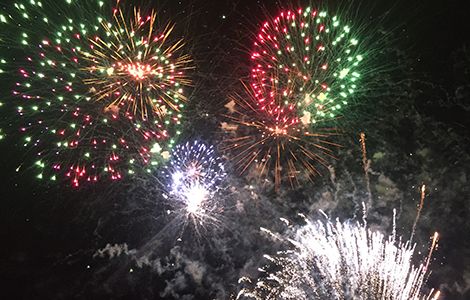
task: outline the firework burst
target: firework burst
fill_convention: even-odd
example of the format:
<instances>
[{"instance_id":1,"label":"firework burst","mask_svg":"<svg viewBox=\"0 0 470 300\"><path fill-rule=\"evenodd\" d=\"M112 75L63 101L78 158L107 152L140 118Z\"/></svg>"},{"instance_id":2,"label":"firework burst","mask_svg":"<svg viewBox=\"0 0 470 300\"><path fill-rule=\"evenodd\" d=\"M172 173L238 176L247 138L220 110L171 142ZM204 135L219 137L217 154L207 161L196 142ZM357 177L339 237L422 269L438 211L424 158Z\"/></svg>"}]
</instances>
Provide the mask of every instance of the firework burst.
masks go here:
<instances>
[{"instance_id":1,"label":"firework burst","mask_svg":"<svg viewBox=\"0 0 470 300\"><path fill-rule=\"evenodd\" d=\"M183 87L191 83L184 73L190 60L187 54L182 54L183 41L170 38L173 27L169 25L159 26L156 21L156 13L152 12L146 17L136 7L130 15L125 13L116 5L114 9L107 9L102 1L66 1L54 4L31 1L6 9L6 14L0 16L2 31L0 36L4 49L10 50L2 61L2 72L16 80L11 97L4 102L6 114L17 114L7 121L10 128L18 128L24 133L21 143L28 151L38 155L34 165L39 168L38 178L50 178L55 181L59 174L71 178L73 185L78 186L80 182L95 181L103 178L120 179L124 173L134 173L137 165L142 166L152 161L152 154L171 147L181 116L180 111L184 103ZM7 133L3 134L15 136L15 132Z\"/></svg>"},{"instance_id":2,"label":"firework burst","mask_svg":"<svg viewBox=\"0 0 470 300\"><path fill-rule=\"evenodd\" d=\"M429 257L425 264L415 267L411 261L415 249L408 242L404 243L395 240L395 234L387 238L382 234L368 230L365 225L334 222L311 222L307 220L307 224L296 231L294 238L284 238L265 229L262 230L292 245L292 250L281 251L275 256L265 255L265 258L274 265L261 269L266 275L258 281L253 289L245 288L239 292L238 298L273 299L382 299L391 300L430 299L437 300L440 292L423 295L421 291L429 263ZM434 236L430 254L436 245L437 237L437 232ZM247 277L241 281L250 281Z\"/></svg>"},{"instance_id":3,"label":"firework burst","mask_svg":"<svg viewBox=\"0 0 470 300\"><path fill-rule=\"evenodd\" d=\"M295 106L290 106L270 112L264 109L260 109L256 104L256 95L247 87L244 96L239 95L231 96L234 109L230 115L223 115L236 125L221 127L228 130L236 130L237 137L225 140L223 150L230 150L236 153L233 158L237 162L239 171L243 173L252 165L257 165L258 180L268 180L271 171L274 171L275 190L278 189L283 173L286 173L292 187L300 184L299 173L312 181L314 176L322 176L315 163L327 167L328 159L336 159L332 153L331 146L341 146L327 139L333 136L340 135L341 131L336 128L312 128L305 119L298 119L298 112ZM282 172L285 167L286 171Z\"/></svg>"},{"instance_id":4,"label":"firework burst","mask_svg":"<svg viewBox=\"0 0 470 300\"><path fill-rule=\"evenodd\" d=\"M128 115L135 116L136 114L145 120L149 118L153 119L162 115L171 114L173 110L179 113L180 101L185 100L180 87L191 83L183 73L190 60L188 55L183 55L172 59L173 54L183 46L182 40L171 43L165 43L173 28L168 25L160 33L155 29L156 11L146 17L142 16L139 10L134 8L133 20L129 22L124 16L122 11L115 9L113 23L101 23L106 33L106 39L104 40L98 36L90 39L90 52L81 52L82 57L89 62L89 66L80 69L98 75L88 79L84 79L84 83L89 85L94 93L91 97L95 101L106 99L107 109L124 106ZM173 116L174 121L178 121L178 116Z\"/></svg>"},{"instance_id":5,"label":"firework burst","mask_svg":"<svg viewBox=\"0 0 470 300\"><path fill-rule=\"evenodd\" d=\"M249 134L230 139L228 149L238 150L238 163L242 172L253 162L258 162L261 177L267 177L272 167L274 171L276 190L281 182L283 168L286 172L292 186L299 183L298 173L302 172L310 180L315 176L321 175L315 165L315 161L325 166L329 158L334 158L330 146L340 146L326 138L339 134L338 128L329 128L327 121L337 119L341 110L354 95L360 77L358 70L363 57L360 53L361 48L355 31L346 25L342 25L338 16L329 17L326 12L308 8L281 12L276 18L264 23L254 42L254 50L251 55L252 65L250 84L247 100L232 100L242 108L236 112L240 115L228 116L236 123L248 128Z\"/></svg>"},{"instance_id":6,"label":"firework burst","mask_svg":"<svg viewBox=\"0 0 470 300\"><path fill-rule=\"evenodd\" d=\"M347 105L347 99L353 95L360 75L357 70L362 59L359 49L355 31L348 26L342 25L338 16L328 16L327 12L314 10L308 8L281 12L279 16L272 20L264 23L254 45L256 50L251 55L254 65L252 69L253 85L259 108L273 114L282 114L281 110L291 111L295 108L298 112L293 121L307 123L316 123L326 118L335 118L341 107Z\"/></svg>"},{"instance_id":7,"label":"firework burst","mask_svg":"<svg viewBox=\"0 0 470 300\"><path fill-rule=\"evenodd\" d=\"M209 147L202 143L196 142L176 146L172 151L172 158L169 165L163 169L164 187L164 197L170 200L171 204L175 211L182 211L185 220L191 219L196 227L206 222L206 220L217 220L213 215L218 213L224 209L215 197L222 183L226 176L224 166L220 158L214 155L214 150L212 146Z\"/></svg>"}]
</instances>

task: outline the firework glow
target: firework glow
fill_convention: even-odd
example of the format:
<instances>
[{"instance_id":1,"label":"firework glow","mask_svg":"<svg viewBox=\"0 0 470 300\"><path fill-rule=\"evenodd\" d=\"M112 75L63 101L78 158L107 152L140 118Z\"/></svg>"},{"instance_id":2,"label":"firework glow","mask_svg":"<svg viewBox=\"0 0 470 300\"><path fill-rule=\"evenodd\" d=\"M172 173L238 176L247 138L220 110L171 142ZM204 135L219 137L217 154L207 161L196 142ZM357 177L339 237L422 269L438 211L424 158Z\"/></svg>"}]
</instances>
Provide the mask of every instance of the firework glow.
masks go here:
<instances>
[{"instance_id":1,"label":"firework glow","mask_svg":"<svg viewBox=\"0 0 470 300\"><path fill-rule=\"evenodd\" d=\"M291 245L289 250L281 251L274 255L264 255L271 264L259 270L265 274L258 280L253 288L243 288L238 295L238 299L254 298L259 299L381 299L393 300L398 299L404 300L419 299L435 300L439 298L440 293L432 291L427 294L422 294L422 289L428 269L431 254L437 242L438 234L434 235L429 256L425 263L416 267L412 262L414 247L408 242L395 241L395 234L389 237L377 232L371 232L365 225L326 221L312 222L305 218L307 225L296 229L293 237L285 238L266 229L261 230ZM247 278L241 278L241 282L252 282Z\"/></svg>"},{"instance_id":2,"label":"firework glow","mask_svg":"<svg viewBox=\"0 0 470 300\"><path fill-rule=\"evenodd\" d=\"M12 95L4 103L5 109L15 116L7 120L9 128L17 128L23 134L22 143L27 151L38 155L32 165L39 170L37 177L56 180L59 175L70 179L75 187L86 181L97 181L101 178L119 179L125 174L133 174L151 161L155 149L171 148L181 116L184 100L183 87L191 84L188 77L182 73L189 68L190 57L182 52L183 40L170 38L174 26L157 24L154 10L146 17L137 7L129 14L118 7L119 0L113 9L107 8L102 1L65 1L53 6L32 1L13 5L6 15L1 15L1 44L10 51L2 61L2 72L15 80ZM3 135L16 135L11 132Z\"/></svg>"}]
</instances>

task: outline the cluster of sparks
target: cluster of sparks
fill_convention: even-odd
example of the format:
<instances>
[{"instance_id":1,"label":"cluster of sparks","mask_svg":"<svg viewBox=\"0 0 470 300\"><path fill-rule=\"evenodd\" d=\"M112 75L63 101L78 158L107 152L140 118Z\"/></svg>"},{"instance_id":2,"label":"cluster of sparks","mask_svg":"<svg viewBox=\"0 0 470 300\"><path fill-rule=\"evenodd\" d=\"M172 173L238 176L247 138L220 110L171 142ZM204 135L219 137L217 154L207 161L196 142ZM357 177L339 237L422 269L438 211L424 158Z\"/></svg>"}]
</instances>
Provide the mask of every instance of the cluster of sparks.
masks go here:
<instances>
[{"instance_id":1,"label":"cluster of sparks","mask_svg":"<svg viewBox=\"0 0 470 300\"><path fill-rule=\"evenodd\" d=\"M363 58L358 53L358 41L348 26L341 26L338 16L328 17L326 12L320 12L309 8L302 10L281 12L279 16L268 22L264 23L254 43L255 50L251 56L253 64L250 85L246 88L247 96L234 97L233 101L240 109L227 116L238 126L230 128L241 131L246 127L249 134L230 139L227 148L239 151L237 158L242 174L253 162L257 163L260 170L260 177L269 175L270 170L274 168L276 189L280 183L284 164L291 184L298 181L298 175L301 171L308 179L321 174L314 165L315 161L325 165L329 158L334 158L329 147L338 145L326 139L333 135L337 135L339 130L335 128L328 128L321 124L338 117L342 107L346 105L355 92L357 82L360 76L356 70Z\"/></svg>"},{"instance_id":2,"label":"cluster of sparks","mask_svg":"<svg viewBox=\"0 0 470 300\"><path fill-rule=\"evenodd\" d=\"M17 112L17 117L10 121L10 127L19 127L24 136L22 142L29 152L37 153L37 160L33 164L39 168L38 178L49 178L55 181L60 174L69 177L75 186L87 181L96 181L102 178L120 179L125 172L133 174L138 166L143 166L152 160L152 152L166 147L171 148L181 116L184 101L183 88L191 83L184 73L190 62L188 55L182 54L183 41L169 38L173 28L170 24L159 28L156 22L157 13L153 12L144 17L136 7L130 17L117 6L107 11L102 1L67 1L51 5L37 1L30 1L23 4L15 4L10 14L0 15L1 41L4 47L12 50L9 58L2 60L2 73L17 79L12 96L4 103L7 108ZM77 16L77 12L84 14Z\"/></svg>"},{"instance_id":3,"label":"cluster of sparks","mask_svg":"<svg viewBox=\"0 0 470 300\"><path fill-rule=\"evenodd\" d=\"M359 74L355 70L363 57L357 53L358 40L354 38L348 26L341 26L338 16L328 17L326 12L320 12L308 8L304 10L281 12L279 16L270 22L265 22L254 44L256 49L251 56L255 65L252 70L253 86L259 107L283 122L308 124L317 122L325 118L334 118L343 105L347 105L347 100L354 92ZM289 115L289 111L298 111L295 117Z\"/></svg>"},{"instance_id":4,"label":"cluster of sparks","mask_svg":"<svg viewBox=\"0 0 470 300\"><path fill-rule=\"evenodd\" d=\"M93 87L95 92L93 96L96 101L107 98L108 107L117 106L124 106L128 113L133 116L139 113L142 119L154 118L160 115L170 114L174 111L179 111L182 106L181 100L185 100L180 86L191 84L183 73L190 60L187 54L174 59L172 57L174 52L178 51L184 45L180 40L165 47L165 43L173 28L168 26L161 32L156 32L154 26L157 13L153 12L145 18L141 16L140 10L134 9L134 21L129 22L121 10L116 10L114 14L114 23L108 24L103 22L103 27L107 33L105 41L97 36L91 40L91 53L84 53L84 58L90 62L90 66L82 69L91 73L100 73L104 75L84 80L86 84ZM176 115L172 117L176 121L180 118ZM174 87L168 90L167 86Z\"/></svg>"},{"instance_id":5,"label":"cluster of sparks","mask_svg":"<svg viewBox=\"0 0 470 300\"><path fill-rule=\"evenodd\" d=\"M169 165L163 170L166 184L166 197L170 198L178 203L183 203L185 212L192 215L199 216L203 216L209 211L214 210L213 199L213 195L217 192L226 176L225 168L220 158L214 155L214 150L212 146L209 147L202 143L196 141L182 145L177 145L172 151L172 158Z\"/></svg>"},{"instance_id":6,"label":"cluster of sparks","mask_svg":"<svg viewBox=\"0 0 470 300\"><path fill-rule=\"evenodd\" d=\"M418 299L435 300L439 298L440 293L432 291L427 294L422 294L421 289L425 280L432 252L437 243L438 235L434 235L429 255L426 262L416 268L412 262L414 247L408 242L395 241L395 234L387 238L380 233L370 231L364 225L358 224L353 225L339 222L311 222L307 220L307 224L297 230L293 238L284 238L263 228L262 230L293 245L291 250L281 251L276 256L265 255L266 259L271 262L273 271L268 267L261 269L265 276L257 282L254 288L243 288L237 298L242 299L254 298L259 299L328 299L344 300L348 299L407 300ZM247 277L240 280L251 282Z\"/></svg>"}]
</instances>

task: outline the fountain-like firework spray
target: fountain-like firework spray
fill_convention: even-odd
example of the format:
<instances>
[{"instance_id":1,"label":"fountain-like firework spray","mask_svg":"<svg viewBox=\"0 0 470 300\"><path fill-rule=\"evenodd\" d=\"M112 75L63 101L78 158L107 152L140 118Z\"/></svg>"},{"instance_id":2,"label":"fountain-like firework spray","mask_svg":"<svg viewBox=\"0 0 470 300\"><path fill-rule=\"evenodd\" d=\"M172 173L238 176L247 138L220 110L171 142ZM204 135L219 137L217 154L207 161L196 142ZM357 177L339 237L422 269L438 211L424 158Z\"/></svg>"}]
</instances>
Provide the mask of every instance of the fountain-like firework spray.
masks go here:
<instances>
[{"instance_id":1,"label":"fountain-like firework spray","mask_svg":"<svg viewBox=\"0 0 470 300\"><path fill-rule=\"evenodd\" d=\"M274 256L264 255L272 264L259 270L266 274L258 280L254 288L243 288L238 295L238 299L254 298L259 299L329 299L341 300L350 299L375 300L390 300L435 299L439 298L439 292L423 294L422 288L426 273L429 260L416 268L411 261L415 247L408 242L396 241L394 235L387 237L380 233L369 230L364 225L335 222L312 222L306 219L307 224L295 231L295 235L288 239L262 228L262 230L292 245L291 249L279 252ZM437 239L437 232L431 250L435 247ZM245 277L240 280L251 281Z\"/></svg>"}]
</instances>

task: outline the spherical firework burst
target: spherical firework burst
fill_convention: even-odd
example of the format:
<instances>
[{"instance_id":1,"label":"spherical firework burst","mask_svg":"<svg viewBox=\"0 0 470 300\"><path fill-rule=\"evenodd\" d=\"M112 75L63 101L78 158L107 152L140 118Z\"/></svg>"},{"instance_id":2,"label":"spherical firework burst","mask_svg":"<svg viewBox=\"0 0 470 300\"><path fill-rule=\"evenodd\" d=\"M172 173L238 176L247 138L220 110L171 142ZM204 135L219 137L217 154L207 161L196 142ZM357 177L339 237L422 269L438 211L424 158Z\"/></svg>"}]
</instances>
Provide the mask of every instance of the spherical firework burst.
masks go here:
<instances>
[{"instance_id":1,"label":"spherical firework burst","mask_svg":"<svg viewBox=\"0 0 470 300\"><path fill-rule=\"evenodd\" d=\"M255 49L251 57L255 65L252 69L253 85L259 108L273 114L279 114L281 118L290 111L297 110L293 122L316 123L326 118L335 118L342 106L346 105L348 100L354 93L359 77L358 68L362 58L358 45L357 33L347 25L342 24L338 16L330 16L325 12L308 8L281 12L279 16L272 20L264 23L255 43Z\"/></svg>"},{"instance_id":2,"label":"spherical firework burst","mask_svg":"<svg viewBox=\"0 0 470 300\"><path fill-rule=\"evenodd\" d=\"M250 166L257 165L258 180L263 179L267 180L270 176L270 171L274 172L275 189L277 190L284 173L288 177L292 187L300 184L300 175L312 181L315 176L322 176L316 163L327 167L328 159L336 159L332 153L331 146L341 146L333 142L330 138L341 134L341 130L337 128L312 128L305 118L298 118L298 111L295 106L282 107L271 112L265 109L260 109L256 104L256 96L254 91L250 91L247 86L246 94L231 96L235 109L227 116L234 125L222 123L222 129L236 132L236 137L225 139L223 150L232 150L235 154L233 158L239 166L238 170L243 174Z\"/></svg>"},{"instance_id":3,"label":"spherical firework burst","mask_svg":"<svg viewBox=\"0 0 470 300\"><path fill-rule=\"evenodd\" d=\"M176 146L172 151L172 157L169 165L163 169L164 182L164 197L170 200L173 207L177 210L182 211L186 219L190 218L195 225L204 223L207 218L214 219L211 215L223 209L219 204L215 196L226 176L224 166L220 158L214 155L214 150L212 146L209 147L202 143L196 142Z\"/></svg>"},{"instance_id":4,"label":"spherical firework burst","mask_svg":"<svg viewBox=\"0 0 470 300\"><path fill-rule=\"evenodd\" d=\"M84 79L84 83L89 85L93 94L91 99L98 101L105 99L109 110L123 108L128 115L140 117L144 120L150 119L158 124L158 118L167 114L172 115L174 111L178 112L181 105L181 100L185 100L180 86L191 84L183 72L190 61L188 55L184 55L173 58L173 54L183 46L182 39L171 44L166 42L173 28L168 25L159 31L155 29L156 11L145 17L138 10L134 9L134 19L130 21L125 18L122 11L115 9L113 23L101 23L107 36L96 36L90 40L90 52L81 52L83 58L89 62L88 66L80 69L96 75L91 78ZM171 119L178 121L178 116L174 115Z\"/></svg>"},{"instance_id":5,"label":"spherical firework burst","mask_svg":"<svg viewBox=\"0 0 470 300\"><path fill-rule=\"evenodd\" d=\"M421 291L429 263L430 254L425 264L415 267L411 261L414 250L409 244L396 241L394 235L388 238L379 233L370 231L364 225L356 224L324 222L311 222L307 221L307 225L297 230L294 238L283 238L267 230L263 230L291 244L294 249L279 252L276 256L264 255L274 266L273 271L268 267L261 270L266 273L265 277L259 280L253 289L245 288L239 293L238 298L273 299L381 299L391 300L430 299L437 300L440 292L423 295ZM430 253L436 244L437 238L437 232L434 237ZM251 281L245 277L241 280Z\"/></svg>"},{"instance_id":6,"label":"spherical firework burst","mask_svg":"<svg viewBox=\"0 0 470 300\"><path fill-rule=\"evenodd\" d=\"M170 37L173 27L169 25L160 26L156 21L156 11L144 16L136 7L130 15L118 8L107 9L102 1L87 1L83 0L55 3L32 1L6 8L6 13L0 16L2 49L10 50L3 61L2 71L17 82L12 86L13 96L4 101L6 114L17 112L16 116L10 118L8 126L24 132L23 143L28 151L38 154L38 158L34 165L40 168L38 178L48 177L55 180L60 173L71 178L73 185L78 186L80 182L95 181L102 177L121 178L123 173L133 173L136 165L146 165L152 158L152 153L159 152L171 146L185 98L182 88L190 82L183 72L190 61L189 57L181 52L183 43ZM15 131L8 134L15 137Z\"/></svg>"}]
</instances>

